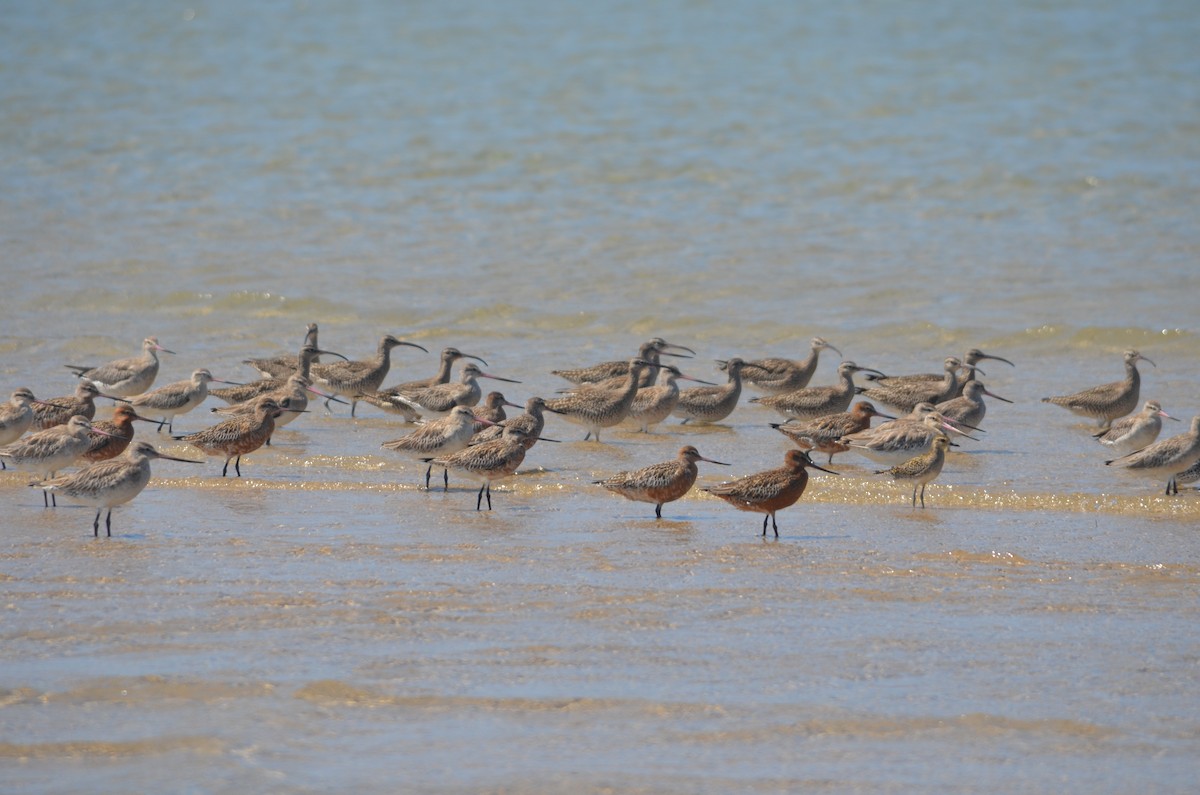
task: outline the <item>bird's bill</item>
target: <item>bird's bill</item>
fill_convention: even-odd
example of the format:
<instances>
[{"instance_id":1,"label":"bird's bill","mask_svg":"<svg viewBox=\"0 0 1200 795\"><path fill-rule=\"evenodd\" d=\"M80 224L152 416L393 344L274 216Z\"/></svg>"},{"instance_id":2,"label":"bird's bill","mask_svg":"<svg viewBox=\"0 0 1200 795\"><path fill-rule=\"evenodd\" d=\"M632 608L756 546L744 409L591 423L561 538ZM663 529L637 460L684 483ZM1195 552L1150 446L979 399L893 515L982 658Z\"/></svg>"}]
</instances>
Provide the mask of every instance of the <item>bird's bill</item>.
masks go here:
<instances>
[{"instance_id":1,"label":"bird's bill","mask_svg":"<svg viewBox=\"0 0 1200 795\"><path fill-rule=\"evenodd\" d=\"M979 357L979 359L1000 361L1009 365L1015 367L1014 363L1002 357L991 355L986 354Z\"/></svg>"},{"instance_id":2,"label":"bird's bill","mask_svg":"<svg viewBox=\"0 0 1200 795\"><path fill-rule=\"evenodd\" d=\"M984 388L983 393L995 399L1002 401L1002 402L1013 403L1014 401L1008 399L1000 396Z\"/></svg>"},{"instance_id":3,"label":"bird's bill","mask_svg":"<svg viewBox=\"0 0 1200 795\"><path fill-rule=\"evenodd\" d=\"M333 395L324 393L311 387L306 387L306 390L324 399L345 405L347 404L347 402Z\"/></svg>"},{"instance_id":4,"label":"bird's bill","mask_svg":"<svg viewBox=\"0 0 1200 795\"><path fill-rule=\"evenodd\" d=\"M487 373L481 372L479 375L482 377L509 383L521 383L519 380L512 379L501 377Z\"/></svg>"}]
</instances>

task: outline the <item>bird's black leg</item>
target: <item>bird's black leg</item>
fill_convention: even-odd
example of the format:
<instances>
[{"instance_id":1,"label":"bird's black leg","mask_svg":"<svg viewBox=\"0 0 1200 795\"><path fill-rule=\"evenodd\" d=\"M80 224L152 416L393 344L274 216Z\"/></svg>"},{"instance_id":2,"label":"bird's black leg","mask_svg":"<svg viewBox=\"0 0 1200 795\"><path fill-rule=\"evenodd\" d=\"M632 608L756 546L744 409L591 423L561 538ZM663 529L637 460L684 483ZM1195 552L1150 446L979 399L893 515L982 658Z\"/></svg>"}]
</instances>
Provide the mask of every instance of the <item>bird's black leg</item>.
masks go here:
<instances>
[{"instance_id":1,"label":"bird's black leg","mask_svg":"<svg viewBox=\"0 0 1200 795\"><path fill-rule=\"evenodd\" d=\"M487 484L482 485L477 496L477 511L481 510L481 506L485 488Z\"/></svg>"}]
</instances>

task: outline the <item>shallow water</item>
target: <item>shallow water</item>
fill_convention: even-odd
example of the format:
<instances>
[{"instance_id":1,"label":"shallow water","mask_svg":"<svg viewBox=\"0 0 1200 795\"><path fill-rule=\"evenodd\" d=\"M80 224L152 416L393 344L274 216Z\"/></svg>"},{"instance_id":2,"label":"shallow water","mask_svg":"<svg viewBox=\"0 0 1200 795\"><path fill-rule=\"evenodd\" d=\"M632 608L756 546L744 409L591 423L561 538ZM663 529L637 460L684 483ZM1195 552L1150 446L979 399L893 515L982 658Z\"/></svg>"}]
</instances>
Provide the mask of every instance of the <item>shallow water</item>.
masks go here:
<instances>
[{"instance_id":1,"label":"shallow water","mask_svg":"<svg viewBox=\"0 0 1200 795\"><path fill-rule=\"evenodd\" d=\"M131 355L150 333L168 347L159 384L208 366L219 378L249 379L243 357L295 350L309 321L319 321L323 346L364 358L388 331L436 351L449 344L485 358L514 402L562 387L549 370L628 356L655 334L697 350L684 372L718 381L712 358L801 355L819 334L856 362L890 372L935 371L944 357L976 346L1017 363L983 362L985 383L1015 404L990 403L982 437L953 451L922 512L866 460L843 454L780 519L781 539L760 538L761 519L694 491L653 520L653 508L599 491L593 479L669 458L685 443L731 467L701 464L700 486L777 465L789 443L767 425L778 416L746 401L718 427L663 425L651 436L610 429L598 445L554 417L517 477L493 490L494 511L475 512L476 487L453 477L449 493L420 491L423 469L378 447L410 429L372 409L311 411L243 462L243 479L219 479L219 466L158 462L150 488L113 514L114 538L92 541L88 508L43 509L26 473L0 472L7 529L0 547L0 764L6 791L769 792L1191 791L1196 777L1200 495L1108 470L1086 424L1038 398L1120 378L1123 348L1145 352L1143 394L1185 421L1200 411L1196 197L1200 190L1200 16L1189 3L761 6L750 4L344 4L337 11L290 3L164 7L25 4L8 9L0 36L3 270L0 393L25 385L46 397L74 388L62 365ZM431 374L436 356L400 348L388 384ZM823 358L814 383L832 382L837 355ZM180 433L210 422L200 411L175 423Z\"/></svg>"}]
</instances>

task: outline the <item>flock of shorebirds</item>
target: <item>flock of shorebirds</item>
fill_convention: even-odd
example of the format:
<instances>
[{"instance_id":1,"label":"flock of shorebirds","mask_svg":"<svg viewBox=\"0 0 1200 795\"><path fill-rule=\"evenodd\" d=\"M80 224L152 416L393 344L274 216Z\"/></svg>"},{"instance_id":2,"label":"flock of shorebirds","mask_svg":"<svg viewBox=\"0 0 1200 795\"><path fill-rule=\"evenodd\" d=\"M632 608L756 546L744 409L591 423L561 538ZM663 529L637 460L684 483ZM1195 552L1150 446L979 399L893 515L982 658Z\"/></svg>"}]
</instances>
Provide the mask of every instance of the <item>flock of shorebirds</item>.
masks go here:
<instances>
[{"instance_id":1,"label":"flock of shorebirds","mask_svg":"<svg viewBox=\"0 0 1200 795\"><path fill-rule=\"evenodd\" d=\"M427 349L387 334L381 338L374 358L356 361L318 346L318 326L311 323L298 355L244 360L262 376L247 385L220 381L207 369L196 369L190 379L152 389L164 348L152 337L143 341L143 354L96 367L67 365L80 379L74 395L42 400L20 387L0 409L0 467L15 465L40 475L45 506L56 505L56 494L96 508L93 530L98 537L101 516L111 537L111 508L132 501L148 484L152 459L203 463L162 453L147 441L134 441L134 421L150 422L209 456L224 457L223 478L231 462L238 477L242 456L269 444L273 432L307 410L311 397L350 405L351 417L361 401L417 425L409 434L381 446L427 465L424 486L428 490L434 466L441 467L446 490L451 469L480 482L476 508L491 507L491 483L514 474L528 452L542 437L547 412L587 428L586 441L623 422L646 432L672 415L687 423L720 423L738 406L744 385L762 394L749 401L778 411L787 421L771 425L797 446L786 453L783 466L703 489L741 510L763 514L763 536L769 523L778 537L777 512L796 503L806 489L809 468L837 474L814 462L809 454L855 452L887 467L874 472L913 484L912 505L925 507L925 486L941 474L952 439L978 430L986 412L984 396L1007 402L977 379L980 361L1013 362L977 349L944 360L943 372L895 376L842 360L835 385L809 387L822 350L840 351L824 339L814 338L806 359L716 360L728 381L718 385L686 375L662 357L692 358L694 350L656 338L643 344L634 357L576 369L551 371L574 385L555 398L532 397L521 407L494 391L484 397L479 379L519 382L482 371L483 359L448 346L441 353L441 368L431 377L384 388L392 350L404 346ZM1136 415L1140 389L1139 362L1154 363L1133 349L1124 353L1125 379L1045 401L1098 421L1097 439L1115 453L1107 465L1127 468L1167 482L1166 493L1178 493L1178 484L1200 481L1200 416L1193 418L1189 431L1157 442L1164 418L1173 419L1152 399ZM695 485L699 461L721 465L688 444L673 460L613 475L594 483L628 499L654 504L659 519L664 504L680 499ZM211 395L229 404L212 410L225 418L202 432L173 435L173 420L200 406ZM117 401L111 420L93 422L98 397ZM466 358L458 380L450 380L454 364ZM83 469L59 476L58 471L81 462ZM522 414L508 418L505 408L524 408ZM699 386L681 389L679 381L698 382ZM867 384L854 384L860 372ZM876 403L897 413L882 413Z\"/></svg>"}]
</instances>

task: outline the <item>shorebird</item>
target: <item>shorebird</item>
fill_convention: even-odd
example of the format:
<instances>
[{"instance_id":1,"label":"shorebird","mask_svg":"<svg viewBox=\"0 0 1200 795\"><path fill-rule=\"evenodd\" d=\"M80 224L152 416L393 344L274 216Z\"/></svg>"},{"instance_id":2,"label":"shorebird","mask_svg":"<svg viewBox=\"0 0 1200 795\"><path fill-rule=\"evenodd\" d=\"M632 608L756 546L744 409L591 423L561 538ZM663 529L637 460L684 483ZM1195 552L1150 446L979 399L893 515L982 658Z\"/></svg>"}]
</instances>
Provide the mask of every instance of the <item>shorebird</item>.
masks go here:
<instances>
[{"instance_id":1,"label":"shorebird","mask_svg":"<svg viewBox=\"0 0 1200 795\"><path fill-rule=\"evenodd\" d=\"M1105 429L1109 428L1113 420L1131 413L1138 404L1140 385L1140 375L1136 367L1137 361L1145 361L1156 367L1156 364L1135 350L1130 349L1124 352L1123 357L1126 373L1125 380L1093 387L1070 395L1053 397L1044 397L1042 401L1066 408L1076 414L1098 420L1100 428Z\"/></svg>"},{"instance_id":2,"label":"shorebird","mask_svg":"<svg viewBox=\"0 0 1200 795\"><path fill-rule=\"evenodd\" d=\"M1100 443L1113 449L1117 456L1123 456L1146 447L1156 440L1162 428L1162 418L1178 420L1165 412L1158 401L1151 400L1146 402L1139 413L1118 420L1106 431L1102 431L1093 435Z\"/></svg>"},{"instance_id":3,"label":"shorebird","mask_svg":"<svg viewBox=\"0 0 1200 795\"><path fill-rule=\"evenodd\" d=\"M331 355L347 361L346 357L339 353L320 349L318 342L318 324L309 322L304 342L298 355L283 355L267 358L255 358L243 360L242 363L250 366L259 372L264 379L277 379L282 381L299 369L305 377L309 377L308 367L313 363L319 362L320 355ZM307 363L304 362L305 349L312 349L313 352Z\"/></svg>"},{"instance_id":4,"label":"shorebird","mask_svg":"<svg viewBox=\"0 0 1200 795\"><path fill-rule=\"evenodd\" d=\"M869 368L859 366L850 361L843 361L838 368L839 383L831 386L809 387L782 394L754 398L749 401L774 409L785 417L800 419L812 419L826 415L845 412L855 397L854 373L862 371L877 372Z\"/></svg>"},{"instance_id":5,"label":"shorebird","mask_svg":"<svg viewBox=\"0 0 1200 795\"><path fill-rule=\"evenodd\" d=\"M32 402L36 399L32 391L22 386L13 392L8 403L0 405L0 447L6 446L20 438L32 425L34 417ZM0 459L0 470L7 467Z\"/></svg>"},{"instance_id":6,"label":"shorebird","mask_svg":"<svg viewBox=\"0 0 1200 795\"><path fill-rule=\"evenodd\" d=\"M649 433L651 427L665 420L677 406L681 392L677 380L684 380L715 387L716 384L683 374L678 368L670 365L658 364L659 369L666 374L664 383L639 388L635 396L626 421L638 426L641 432Z\"/></svg>"},{"instance_id":7,"label":"shorebird","mask_svg":"<svg viewBox=\"0 0 1200 795\"><path fill-rule=\"evenodd\" d=\"M339 403L345 403L334 396L328 395L312 388L310 382L295 371L281 388L265 393L259 397L267 396L276 400L284 411L275 421L275 430L282 428L294 421L300 413L305 413L309 404L308 393ZM227 417L233 417L253 415L256 403L252 400L231 405L211 408L211 412ZM265 446L270 446L272 440L268 439Z\"/></svg>"},{"instance_id":8,"label":"shorebird","mask_svg":"<svg viewBox=\"0 0 1200 795\"><path fill-rule=\"evenodd\" d=\"M407 435L395 440L383 443L381 447L428 462L433 458L451 455L466 448L474 432L476 417L470 408L465 406L456 406L446 416L426 423ZM430 463L425 476L425 489L429 490L430 478L433 464ZM448 490L448 470L444 469L444 490Z\"/></svg>"},{"instance_id":9,"label":"shorebird","mask_svg":"<svg viewBox=\"0 0 1200 795\"><path fill-rule=\"evenodd\" d=\"M827 349L835 351L840 357L842 352L822 338L814 337L810 342L810 355L801 361L782 358L767 358L748 361L744 363L742 375L745 382L755 388L768 394L780 394L804 388L808 385L817 367L820 352Z\"/></svg>"},{"instance_id":10,"label":"shorebird","mask_svg":"<svg viewBox=\"0 0 1200 795\"><path fill-rule=\"evenodd\" d=\"M486 378L509 383L521 383L513 379L505 378L482 371L475 363L469 362L461 369L459 382L442 384L417 388L399 393L394 396L405 402L414 410L422 409L437 414L444 414L459 406L471 407L477 404L482 394L482 389L478 382L478 378Z\"/></svg>"},{"instance_id":11,"label":"shorebird","mask_svg":"<svg viewBox=\"0 0 1200 795\"><path fill-rule=\"evenodd\" d=\"M390 367L390 354L393 348L400 346L414 347L423 351L428 352L425 348L415 343L400 340L389 334L382 337L378 346L376 356L370 360L355 360L327 364L313 365L312 372L317 382L336 394L346 397L351 400L351 417L355 415L355 408L361 394L373 394L379 389ZM329 408L327 400L325 408Z\"/></svg>"},{"instance_id":12,"label":"shorebird","mask_svg":"<svg viewBox=\"0 0 1200 795\"><path fill-rule=\"evenodd\" d=\"M90 444L89 433L92 427L88 419L77 414L65 424L52 427L32 434L0 449L0 457L20 467L26 467L41 475L44 479L52 477L62 468L71 464L87 450ZM44 492L46 508L55 503L52 493L48 499Z\"/></svg>"},{"instance_id":13,"label":"shorebird","mask_svg":"<svg viewBox=\"0 0 1200 795\"><path fill-rule=\"evenodd\" d=\"M156 337L148 337L142 343L143 355L113 361L97 367L65 365L81 379L92 382L103 394L119 397L130 397L141 394L150 388L159 370L158 352L173 354L175 353L160 346Z\"/></svg>"},{"instance_id":14,"label":"shorebird","mask_svg":"<svg viewBox=\"0 0 1200 795\"><path fill-rule=\"evenodd\" d=\"M975 365L964 365L957 357L947 357L944 361L944 375L941 381L909 381L895 385L887 384L871 388L861 388L856 391L869 399L900 411L909 412L919 403L926 402L936 404L950 400L958 394L960 383L957 374L960 369L967 368L971 373L976 371Z\"/></svg>"},{"instance_id":15,"label":"shorebird","mask_svg":"<svg viewBox=\"0 0 1200 795\"><path fill-rule=\"evenodd\" d=\"M472 412L477 421L473 430L476 434L488 427L504 422L508 418L504 407L523 408L520 404L509 402L500 391L492 391L487 394L480 405L473 407Z\"/></svg>"},{"instance_id":16,"label":"shorebird","mask_svg":"<svg viewBox=\"0 0 1200 795\"><path fill-rule=\"evenodd\" d=\"M855 451L876 462L896 466L928 452L937 436L947 431L978 440L957 428L938 412L931 408L917 421L910 416L882 424L877 428L863 431L843 437L841 442Z\"/></svg>"},{"instance_id":17,"label":"shorebird","mask_svg":"<svg viewBox=\"0 0 1200 795\"><path fill-rule=\"evenodd\" d=\"M577 384L600 382L610 379L622 378L628 374L630 360L604 362L588 367L564 370L554 370L550 373ZM662 355L684 358L689 358L696 353L689 348L671 343L657 337L642 344L635 358L647 362L652 365L658 364ZM652 378L657 377L657 370L650 369L643 371L640 387L649 386Z\"/></svg>"},{"instance_id":18,"label":"shorebird","mask_svg":"<svg viewBox=\"0 0 1200 795\"><path fill-rule=\"evenodd\" d=\"M148 442L137 442L132 444L121 458L94 463L80 471L31 485L42 489L44 493L59 493L74 502L82 503L97 509L93 525L94 537L98 537L98 531L101 514L107 509L105 524L107 537L111 537L111 508L130 502L145 488L151 476L150 460L161 459L198 464L204 462L170 456L159 452Z\"/></svg>"},{"instance_id":19,"label":"shorebird","mask_svg":"<svg viewBox=\"0 0 1200 795\"><path fill-rule=\"evenodd\" d=\"M138 420L148 422L157 422L139 415L132 407L126 404L120 404L115 407L112 419L94 422L89 436L90 444L80 457L88 462L95 463L115 458L125 452L134 437L133 422Z\"/></svg>"},{"instance_id":20,"label":"shorebird","mask_svg":"<svg viewBox=\"0 0 1200 795\"><path fill-rule=\"evenodd\" d=\"M256 450L268 441L275 428L275 420L284 410L275 399L269 396L263 396L254 400L254 414L230 418L202 431L185 435L177 435L172 438L195 446L207 455L225 457L222 477L226 477L229 461L235 459L235 473L240 477L240 457Z\"/></svg>"},{"instance_id":21,"label":"shorebird","mask_svg":"<svg viewBox=\"0 0 1200 795\"><path fill-rule=\"evenodd\" d=\"M204 402L208 395L208 386L210 382L225 383L229 382L214 377L208 369L201 368L194 371L190 379L171 383L131 399L130 404L137 409L160 417L158 432L166 425L169 433L173 432L173 419L192 410Z\"/></svg>"},{"instance_id":22,"label":"shorebird","mask_svg":"<svg viewBox=\"0 0 1200 795\"><path fill-rule=\"evenodd\" d=\"M828 454L829 458L827 463L831 464L833 455L848 450L850 446L840 441L843 437L869 429L872 417L896 419L890 415L879 412L871 403L864 401L854 405L852 409L848 412L827 415L806 421L794 420L782 424L774 423L769 424L804 450L815 450Z\"/></svg>"},{"instance_id":23,"label":"shorebird","mask_svg":"<svg viewBox=\"0 0 1200 795\"><path fill-rule=\"evenodd\" d=\"M433 386L449 383L453 364L459 360L465 358L473 359L486 367L490 365L480 357L464 353L453 347L446 347L440 353L440 365L437 373L431 377L409 381L390 387L386 391L392 394L404 394L411 391Z\"/></svg>"},{"instance_id":24,"label":"shorebird","mask_svg":"<svg viewBox=\"0 0 1200 795\"><path fill-rule=\"evenodd\" d=\"M977 428L981 425L986 413L986 406L981 396L986 395L1006 403L1014 402L989 391L981 381L971 380L963 387L961 396L937 404L936 409L948 419L959 424Z\"/></svg>"},{"instance_id":25,"label":"shorebird","mask_svg":"<svg viewBox=\"0 0 1200 795\"><path fill-rule=\"evenodd\" d=\"M1154 443L1143 449L1125 456L1104 462L1108 465L1127 469L1154 478L1168 478L1165 494L1178 493L1177 475L1188 471L1200 461L1200 414L1192 419L1190 431Z\"/></svg>"},{"instance_id":26,"label":"shorebird","mask_svg":"<svg viewBox=\"0 0 1200 795\"><path fill-rule=\"evenodd\" d=\"M513 475L524 459L527 451L526 442L527 435L521 429L508 426L499 439L471 446L450 455L421 459L428 463L435 464L478 480L482 483L477 498L477 511L481 510L482 501L486 493L489 512L492 508L490 496L490 486L492 482Z\"/></svg>"},{"instance_id":27,"label":"shorebird","mask_svg":"<svg viewBox=\"0 0 1200 795\"><path fill-rule=\"evenodd\" d=\"M485 428L477 432L471 440L470 445L474 445L501 438L505 426L521 430L525 435L524 443L527 450L536 444L544 427L545 400L535 395L527 400L524 409L524 413L505 421L504 428L498 425Z\"/></svg>"},{"instance_id":28,"label":"shorebird","mask_svg":"<svg viewBox=\"0 0 1200 795\"><path fill-rule=\"evenodd\" d=\"M889 474L896 480L909 480L914 482L912 501L912 507L916 507L918 485L920 489L920 507L925 508L924 493L926 484L936 479L941 472L944 464L946 451L950 443L949 437L939 433L934 439L928 452L923 453L889 469L877 471L873 474Z\"/></svg>"},{"instance_id":29,"label":"shorebird","mask_svg":"<svg viewBox=\"0 0 1200 795\"><path fill-rule=\"evenodd\" d=\"M559 398L544 401L544 409L563 416L568 421L587 427L588 433L584 436L585 441L594 436L600 442L600 429L615 426L626 418L635 398L641 373L652 365L644 359L631 359L624 387L618 390L587 389Z\"/></svg>"},{"instance_id":30,"label":"shorebird","mask_svg":"<svg viewBox=\"0 0 1200 795\"><path fill-rule=\"evenodd\" d=\"M697 462L701 461L727 466L728 464L703 457L694 446L688 445L680 449L676 458L670 461L651 465L635 471L624 471L593 483L631 500L655 504L656 519L662 519L662 508L665 503L677 500L684 496L694 484L698 474Z\"/></svg>"},{"instance_id":31,"label":"shorebird","mask_svg":"<svg viewBox=\"0 0 1200 795\"><path fill-rule=\"evenodd\" d=\"M920 373L916 374L897 376L889 376L873 374L867 374L865 378L880 386L896 386L918 382L935 382L942 381L945 373ZM1015 367L1014 363L1002 357L987 354L977 348L971 348L961 359L967 365L974 366L984 360L999 361ZM976 371L968 370L966 376L960 380L958 394L952 397L961 396L963 386L975 378Z\"/></svg>"},{"instance_id":32,"label":"shorebird","mask_svg":"<svg viewBox=\"0 0 1200 795\"><path fill-rule=\"evenodd\" d=\"M776 512L794 504L804 492L808 481L807 466L832 474L839 474L813 463L807 451L792 449L786 452L784 467L757 473L707 489L702 490L722 499L740 510L765 513L762 535L766 536L767 522L769 518L776 538L779 534L775 516Z\"/></svg>"},{"instance_id":33,"label":"shorebird","mask_svg":"<svg viewBox=\"0 0 1200 795\"><path fill-rule=\"evenodd\" d=\"M713 423L721 421L731 414L739 401L742 390L742 372L745 364L743 360L737 357L725 360L724 368L728 377L726 385L703 386L680 390L676 404L671 413L675 416L682 418L682 425L694 420L705 423Z\"/></svg>"},{"instance_id":34,"label":"shorebird","mask_svg":"<svg viewBox=\"0 0 1200 795\"><path fill-rule=\"evenodd\" d=\"M1197 463L1185 471L1177 474L1175 477L1176 487L1180 484L1186 485L1200 481L1200 460Z\"/></svg>"},{"instance_id":35,"label":"shorebird","mask_svg":"<svg viewBox=\"0 0 1200 795\"><path fill-rule=\"evenodd\" d=\"M74 395L33 401L33 429L44 430L68 422L72 416L81 415L90 420L95 417L96 409L94 401L96 397L106 397L92 382L82 382L76 388Z\"/></svg>"}]
</instances>

